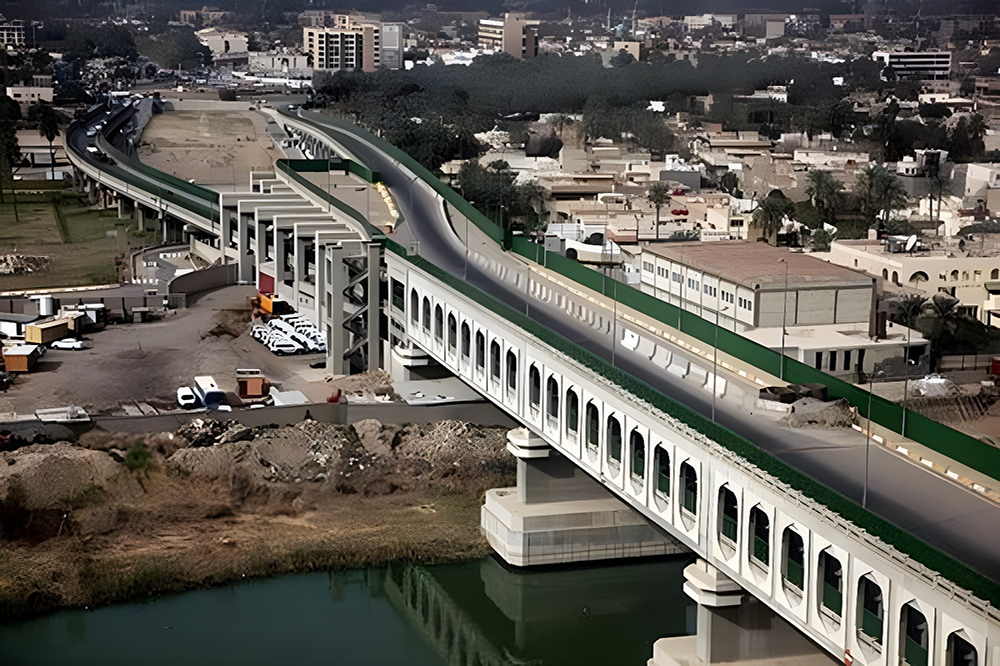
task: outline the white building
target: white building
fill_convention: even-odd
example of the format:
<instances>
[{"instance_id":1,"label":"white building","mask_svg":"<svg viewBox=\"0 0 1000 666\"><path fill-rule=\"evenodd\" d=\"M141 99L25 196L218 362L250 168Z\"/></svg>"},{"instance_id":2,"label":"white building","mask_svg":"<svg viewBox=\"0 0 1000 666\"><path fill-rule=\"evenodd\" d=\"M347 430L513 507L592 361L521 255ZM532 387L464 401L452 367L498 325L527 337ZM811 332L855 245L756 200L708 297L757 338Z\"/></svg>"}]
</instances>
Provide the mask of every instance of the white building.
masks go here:
<instances>
[{"instance_id":1,"label":"white building","mask_svg":"<svg viewBox=\"0 0 1000 666\"><path fill-rule=\"evenodd\" d=\"M214 28L206 28L195 32L196 36L201 44L208 47L211 51L214 59L234 54L248 54L248 40L246 34L228 31L220 31Z\"/></svg>"},{"instance_id":2,"label":"white building","mask_svg":"<svg viewBox=\"0 0 1000 666\"><path fill-rule=\"evenodd\" d=\"M951 52L876 52L872 54L873 60L882 63L885 68L890 68L896 77L900 79L935 80L945 80L949 78L951 67ZM882 75L883 79L887 78L887 73L884 68Z\"/></svg>"},{"instance_id":3,"label":"white building","mask_svg":"<svg viewBox=\"0 0 1000 666\"><path fill-rule=\"evenodd\" d=\"M267 76L300 77L311 77L313 73L310 56L302 54L292 54L261 52L250 52L248 58L248 68L251 73Z\"/></svg>"},{"instance_id":4,"label":"white building","mask_svg":"<svg viewBox=\"0 0 1000 666\"><path fill-rule=\"evenodd\" d=\"M0 45L9 46L23 46L25 42L25 26L23 20L7 20L0 14Z\"/></svg>"}]
</instances>

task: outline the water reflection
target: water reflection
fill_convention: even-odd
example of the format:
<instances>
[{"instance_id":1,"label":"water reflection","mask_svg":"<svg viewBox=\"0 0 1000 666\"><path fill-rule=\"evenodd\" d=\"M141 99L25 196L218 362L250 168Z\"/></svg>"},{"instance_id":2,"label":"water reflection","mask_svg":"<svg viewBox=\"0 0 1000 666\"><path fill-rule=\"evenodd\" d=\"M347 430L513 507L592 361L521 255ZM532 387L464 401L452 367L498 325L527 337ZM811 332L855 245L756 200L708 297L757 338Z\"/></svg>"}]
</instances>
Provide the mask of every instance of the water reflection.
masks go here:
<instances>
[{"instance_id":1,"label":"water reflection","mask_svg":"<svg viewBox=\"0 0 1000 666\"><path fill-rule=\"evenodd\" d=\"M509 571L491 558L462 565L416 566L285 576L239 586L164 596L144 603L123 604L89 611L66 611L43 618L0 626L0 664L221 664L331 663L352 665L463 666L540 666L646 663L657 637L692 633L691 604L682 592L683 559L524 573Z\"/></svg>"}]
</instances>

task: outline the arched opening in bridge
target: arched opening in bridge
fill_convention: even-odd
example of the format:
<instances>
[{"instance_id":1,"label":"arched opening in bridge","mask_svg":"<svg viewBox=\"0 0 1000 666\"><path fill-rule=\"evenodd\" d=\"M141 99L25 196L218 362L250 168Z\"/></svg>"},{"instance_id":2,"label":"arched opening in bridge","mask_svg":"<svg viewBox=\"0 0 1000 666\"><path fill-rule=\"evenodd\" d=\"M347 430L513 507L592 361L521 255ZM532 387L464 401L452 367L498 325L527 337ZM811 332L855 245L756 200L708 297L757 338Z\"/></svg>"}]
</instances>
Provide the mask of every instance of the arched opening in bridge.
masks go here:
<instances>
[{"instance_id":1,"label":"arched opening in bridge","mask_svg":"<svg viewBox=\"0 0 1000 666\"><path fill-rule=\"evenodd\" d=\"M516 392L517 388L517 359L515 354L512 350L508 350L506 357L506 383L508 392Z\"/></svg>"},{"instance_id":2,"label":"arched opening in bridge","mask_svg":"<svg viewBox=\"0 0 1000 666\"><path fill-rule=\"evenodd\" d=\"M447 346L450 353L455 354L457 347L457 320L453 313L449 313L448 318L448 325Z\"/></svg>"},{"instance_id":3,"label":"arched opening in bridge","mask_svg":"<svg viewBox=\"0 0 1000 666\"><path fill-rule=\"evenodd\" d=\"M901 639L900 652L908 666L927 666L929 653L928 632L928 624L925 615L910 602L902 607L900 617L901 624L900 633Z\"/></svg>"},{"instance_id":4,"label":"arched opening in bridge","mask_svg":"<svg viewBox=\"0 0 1000 666\"><path fill-rule=\"evenodd\" d=\"M818 562L819 607L821 613L839 622L842 614L843 582L843 572L841 562L827 549L819 553Z\"/></svg>"},{"instance_id":5,"label":"arched opening in bridge","mask_svg":"<svg viewBox=\"0 0 1000 666\"><path fill-rule=\"evenodd\" d=\"M959 277L959 271L957 270L953 270L950 274L951 281L958 281Z\"/></svg>"},{"instance_id":6,"label":"arched opening in bridge","mask_svg":"<svg viewBox=\"0 0 1000 666\"><path fill-rule=\"evenodd\" d=\"M443 338L443 308L439 305L435 305L434 322L434 336L436 341L441 342Z\"/></svg>"},{"instance_id":7,"label":"arched opening in bridge","mask_svg":"<svg viewBox=\"0 0 1000 666\"><path fill-rule=\"evenodd\" d=\"M765 570L769 569L770 541L770 527L768 515L758 506L754 506L749 512L749 526L751 538L748 547L749 561Z\"/></svg>"},{"instance_id":8,"label":"arched opening in bridge","mask_svg":"<svg viewBox=\"0 0 1000 666\"><path fill-rule=\"evenodd\" d=\"M881 588L869 575L859 578L858 597L860 601L858 605L858 614L856 619L858 638L879 651L883 642L884 616L883 593Z\"/></svg>"},{"instance_id":9,"label":"arched opening in bridge","mask_svg":"<svg viewBox=\"0 0 1000 666\"><path fill-rule=\"evenodd\" d=\"M898 271L893 271L892 276L892 281L893 283L898 285L899 283L899 278Z\"/></svg>"},{"instance_id":10,"label":"arched opening in bridge","mask_svg":"<svg viewBox=\"0 0 1000 666\"><path fill-rule=\"evenodd\" d=\"M554 419L557 423L559 416L559 400L560 394L558 381L555 376L550 376L547 381L547 414L550 419Z\"/></svg>"},{"instance_id":11,"label":"arched opening in bridge","mask_svg":"<svg viewBox=\"0 0 1000 666\"><path fill-rule=\"evenodd\" d=\"M630 435L631 469L631 474L632 480L640 484L643 482L645 471L645 446L644 437L639 433L637 429L633 429Z\"/></svg>"},{"instance_id":12,"label":"arched opening in bridge","mask_svg":"<svg viewBox=\"0 0 1000 666\"><path fill-rule=\"evenodd\" d=\"M731 557L737 547L739 528L739 511L737 498L734 492L724 485L719 490L718 536L720 544L727 550L727 555Z\"/></svg>"},{"instance_id":13,"label":"arched opening in bridge","mask_svg":"<svg viewBox=\"0 0 1000 666\"><path fill-rule=\"evenodd\" d=\"M586 443L587 447L596 452L599 446L599 411L596 405L591 400L586 407L586 424L587 428L586 439Z\"/></svg>"},{"instance_id":14,"label":"arched opening in bridge","mask_svg":"<svg viewBox=\"0 0 1000 666\"><path fill-rule=\"evenodd\" d=\"M410 307L411 321L416 325L419 321L420 306L419 297L415 289L411 290L410 301Z\"/></svg>"},{"instance_id":15,"label":"arched opening in bridge","mask_svg":"<svg viewBox=\"0 0 1000 666\"><path fill-rule=\"evenodd\" d=\"M422 313L422 327L426 333L430 333L431 309L429 298L425 297L423 298Z\"/></svg>"},{"instance_id":16,"label":"arched opening in bridge","mask_svg":"<svg viewBox=\"0 0 1000 666\"><path fill-rule=\"evenodd\" d=\"M541 381L540 372L534 363L529 368L529 406L534 410L540 409L541 391Z\"/></svg>"},{"instance_id":17,"label":"arched opening in bridge","mask_svg":"<svg viewBox=\"0 0 1000 666\"><path fill-rule=\"evenodd\" d=\"M800 595L804 588L805 565L804 560L804 542L802 537L793 527L786 527L782 536L782 578L786 588Z\"/></svg>"},{"instance_id":18,"label":"arched opening in bridge","mask_svg":"<svg viewBox=\"0 0 1000 666\"><path fill-rule=\"evenodd\" d=\"M468 360L470 356L471 329L467 323L463 322L461 328L461 355L464 360Z\"/></svg>"},{"instance_id":19,"label":"arched opening in bridge","mask_svg":"<svg viewBox=\"0 0 1000 666\"><path fill-rule=\"evenodd\" d=\"M619 420L613 416L609 416L607 420L607 441L608 461L613 464L620 465L622 458L622 428Z\"/></svg>"},{"instance_id":20,"label":"arched opening in bridge","mask_svg":"<svg viewBox=\"0 0 1000 666\"><path fill-rule=\"evenodd\" d=\"M490 349L490 371L491 379L496 382L500 382L501 366L501 351L499 343L495 340L491 342Z\"/></svg>"},{"instance_id":21,"label":"arched opening in bridge","mask_svg":"<svg viewBox=\"0 0 1000 666\"><path fill-rule=\"evenodd\" d=\"M485 336L481 331L477 331L476 335L475 356L475 364L478 372L483 372L485 369Z\"/></svg>"},{"instance_id":22,"label":"arched opening in bridge","mask_svg":"<svg viewBox=\"0 0 1000 666\"><path fill-rule=\"evenodd\" d=\"M978 662L978 656L976 648L967 639L962 637L958 632L953 632L948 636L946 650L946 666L977 666Z\"/></svg>"},{"instance_id":23,"label":"arched opening in bridge","mask_svg":"<svg viewBox=\"0 0 1000 666\"><path fill-rule=\"evenodd\" d=\"M657 447L655 451L655 458L654 463L656 471L656 493L664 500L670 500L671 484L671 480L670 457L668 451L661 447Z\"/></svg>"},{"instance_id":24,"label":"arched opening in bridge","mask_svg":"<svg viewBox=\"0 0 1000 666\"><path fill-rule=\"evenodd\" d=\"M392 298L392 306L405 313L405 284L398 280L392 278L391 282Z\"/></svg>"},{"instance_id":25,"label":"arched opening in bridge","mask_svg":"<svg viewBox=\"0 0 1000 666\"><path fill-rule=\"evenodd\" d=\"M697 472L689 463L685 462L680 465L680 479L682 496L681 501L681 505L682 511L686 511L693 519L697 514L698 488Z\"/></svg>"},{"instance_id":26,"label":"arched opening in bridge","mask_svg":"<svg viewBox=\"0 0 1000 666\"><path fill-rule=\"evenodd\" d=\"M576 391L570 389L566 391L566 434L570 437L575 438L580 429L580 398L576 395Z\"/></svg>"}]
</instances>

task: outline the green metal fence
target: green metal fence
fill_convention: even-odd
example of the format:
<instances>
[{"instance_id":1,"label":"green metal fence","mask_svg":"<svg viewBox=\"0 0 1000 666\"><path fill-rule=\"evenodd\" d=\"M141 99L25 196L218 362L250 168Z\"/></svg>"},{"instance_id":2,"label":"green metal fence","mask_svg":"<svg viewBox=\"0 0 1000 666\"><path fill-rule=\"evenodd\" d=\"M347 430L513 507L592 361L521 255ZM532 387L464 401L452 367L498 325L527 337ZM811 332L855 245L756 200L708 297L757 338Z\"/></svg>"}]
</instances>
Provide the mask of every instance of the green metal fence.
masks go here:
<instances>
[{"instance_id":1,"label":"green metal fence","mask_svg":"<svg viewBox=\"0 0 1000 666\"><path fill-rule=\"evenodd\" d=\"M824 581L822 593L822 605L839 617L842 613L842 593L836 586Z\"/></svg>"},{"instance_id":2,"label":"green metal fence","mask_svg":"<svg viewBox=\"0 0 1000 666\"><path fill-rule=\"evenodd\" d=\"M905 663L909 666L927 666L928 662L928 649L908 636L906 636L904 646L904 657Z\"/></svg>"},{"instance_id":3,"label":"green metal fence","mask_svg":"<svg viewBox=\"0 0 1000 666\"><path fill-rule=\"evenodd\" d=\"M326 190L301 175L302 171L315 173L316 162L320 164L322 171L326 170L327 160L291 160L279 159L276 163L277 169L327 203L359 224L371 238L377 240L384 237L383 232L372 225L364 214L349 206Z\"/></svg>"},{"instance_id":4,"label":"green metal fence","mask_svg":"<svg viewBox=\"0 0 1000 666\"><path fill-rule=\"evenodd\" d=\"M785 563L785 580L791 585L799 590L803 590L804 578L804 567L803 562L794 560L790 556Z\"/></svg>"},{"instance_id":5,"label":"green metal fence","mask_svg":"<svg viewBox=\"0 0 1000 666\"><path fill-rule=\"evenodd\" d=\"M877 644L882 644L883 636L883 618L867 609L863 607L862 612L861 632L873 639Z\"/></svg>"}]
</instances>

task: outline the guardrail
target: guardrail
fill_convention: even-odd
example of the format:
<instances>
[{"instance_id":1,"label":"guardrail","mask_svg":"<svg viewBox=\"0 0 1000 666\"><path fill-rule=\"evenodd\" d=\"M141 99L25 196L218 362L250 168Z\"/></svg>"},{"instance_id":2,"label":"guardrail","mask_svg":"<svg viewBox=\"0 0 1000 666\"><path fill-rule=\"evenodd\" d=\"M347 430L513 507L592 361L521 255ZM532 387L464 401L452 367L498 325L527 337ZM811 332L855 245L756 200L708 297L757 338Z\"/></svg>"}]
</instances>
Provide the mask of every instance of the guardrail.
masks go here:
<instances>
[{"instance_id":1,"label":"guardrail","mask_svg":"<svg viewBox=\"0 0 1000 666\"><path fill-rule=\"evenodd\" d=\"M737 434L710 420L561 335L542 325L417 255L411 255L398 242L386 240L386 249L431 275L445 285L495 313L540 342L560 352L628 393L637 404L643 404L672 418L729 451L740 464L747 463L832 512L845 521L844 529L869 534L920 564L935 572L1000 610L1000 585L954 558L931 546L780 460Z\"/></svg>"},{"instance_id":2,"label":"guardrail","mask_svg":"<svg viewBox=\"0 0 1000 666\"><path fill-rule=\"evenodd\" d=\"M327 160L296 160L278 159L275 168L325 202L331 205L360 225L371 239L376 240L384 238L383 232L370 223L364 214L349 206L326 190L302 176L300 172L325 172L329 166ZM349 160L340 160L345 163L354 163ZM365 169L368 174L378 173Z\"/></svg>"},{"instance_id":3,"label":"guardrail","mask_svg":"<svg viewBox=\"0 0 1000 666\"><path fill-rule=\"evenodd\" d=\"M511 237L410 156L379 137L341 119L323 116L321 122L359 136L376 146L422 179L458 211L467 217L490 238L523 257L540 264L609 298L614 294L617 300L655 321L678 330L714 347L716 331L714 323L611 278L520 237ZM790 384L824 383L831 398L844 398L866 418L871 404L871 421L898 434L905 418L907 437L970 468L1000 481L1000 449L899 406L864 389L786 356L784 363L784 381ZM777 377L781 373L782 354L721 328L718 332L718 348L725 353Z\"/></svg>"}]
</instances>

